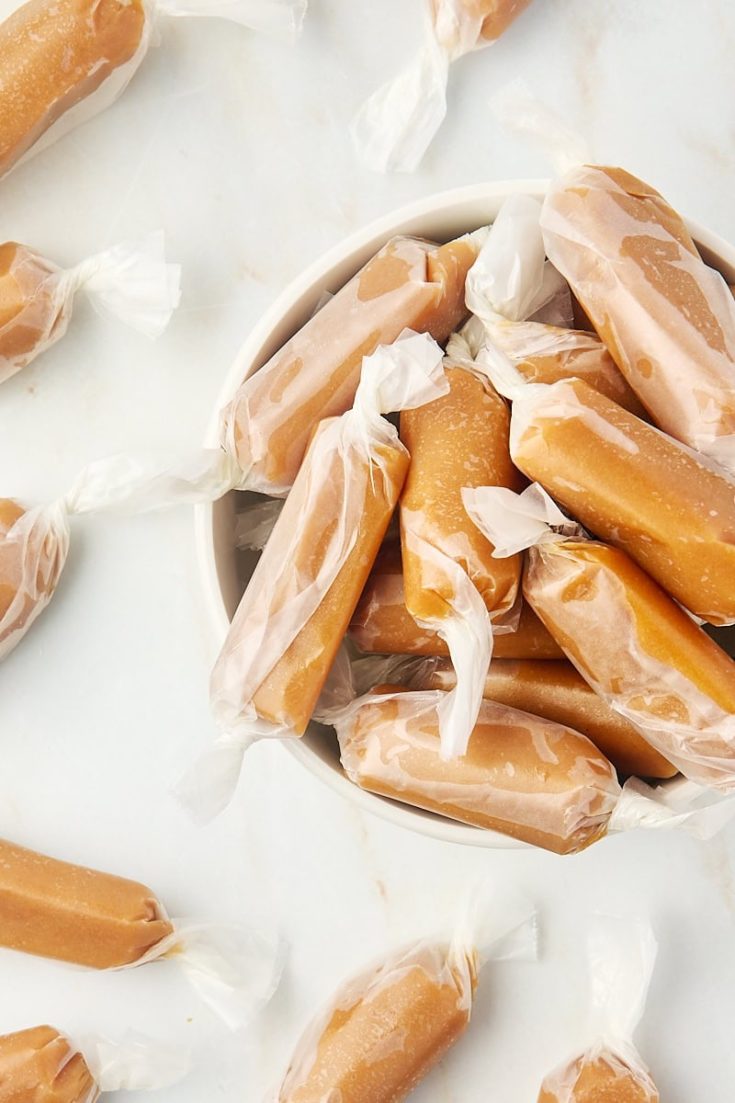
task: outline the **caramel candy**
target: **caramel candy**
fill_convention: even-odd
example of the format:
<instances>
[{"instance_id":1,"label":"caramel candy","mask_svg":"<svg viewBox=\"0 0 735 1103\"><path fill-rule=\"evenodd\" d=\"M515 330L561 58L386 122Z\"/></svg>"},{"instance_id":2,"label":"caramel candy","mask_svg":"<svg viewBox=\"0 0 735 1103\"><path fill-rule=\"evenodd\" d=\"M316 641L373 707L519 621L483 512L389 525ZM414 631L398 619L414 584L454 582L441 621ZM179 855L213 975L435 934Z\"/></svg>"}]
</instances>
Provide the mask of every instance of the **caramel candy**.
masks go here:
<instances>
[{"instance_id":1,"label":"caramel candy","mask_svg":"<svg viewBox=\"0 0 735 1103\"><path fill-rule=\"evenodd\" d=\"M363 789L476 826L498 832L563 855L584 849L603 835L621 792L613 766L586 737L562 725L489 701L484 701L465 756L445 762L439 756L439 713L442 691L405 691L398 687L381 687L359 700L347 716L336 722L343 766L350 779Z\"/></svg>"},{"instance_id":2,"label":"caramel candy","mask_svg":"<svg viewBox=\"0 0 735 1103\"><path fill-rule=\"evenodd\" d=\"M445 367L450 393L419 408L401 412L400 435L410 454L411 463L400 505L403 575L406 607L419 622L430 622L436 629L453 611L456 595L453 579L422 553L422 544L428 544L461 566L482 597L489 612L497 616L508 612L515 602L520 582L521 556L493 559L493 547L470 520L462 503L461 491L464 486L501 485L520 490L524 481L511 462L508 439L510 420L509 408L489 383L450 363Z\"/></svg>"},{"instance_id":3,"label":"caramel candy","mask_svg":"<svg viewBox=\"0 0 735 1103\"><path fill-rule=\"evenodd\" d=\"M447 656L449 652L446 644L435 631L419 627L408 611L405 604L400 545L397 541L387 541L382 547L354 614L349 628L350 636L361 650L370 653L432 655ZM558 659L563 657L562 651L528 605L522 604L517 628L513 632L504 631L494 636L493 655L498 658L541 659Z\"/></svg>"},{"instance_id":4,"label":"caramel candy","mask_svg":"<svg viewBox=\"0 0 735 1103\"><path fill-rule=\"evenodd\" d=\"M494 325L491 339L505 353L528 382L551 384L563 379L578 378L638 417L646 418L646 411L618 368L606 348L596 335L580 330L574 330L533 322Z\"/></svg>"},{"instance_id":5,"label":"caramel candy","mask_svg":"<svg viewBox=\"0 0 735 1103\"><path fill-rule=\"evenodd\" d=\"M735 542L735 484L683 446L627 412L580 380L570 380L532 390L514 402L510 449L515 463L529 478L538 482L591 532L626 551L689 611L716 625L735 620Z\"/></svg>"},{"instance_id":6,"label":"caramel candy","mask_svg":"<svg viewBox=\"0 0 735 1103\"><path fill-rule=\"evenodd\" d=\"M702 260L682 219L654 189L621 169L581 165L552 186L543 207L542 226L547 255L567 280L618 366L657 424L672 436L732 466L735 455L732 436L735 432L735 304L725 280Z\"/></svg>"},{"instance_id":7,"label":"caramel candy","mask_svg":"<svg viewBox=\"0 0 735 1103\"><path fill-rule=\"evenodd\" d=\"M296 478L312 430L320 419L341 414L351 407L360 380L362 360L380 345L392 342L407 328L430 334L440 342L465 318L464 287L465 275L477 255L477 246L469 235L441 246L401 236L390 240L362 270L333 296L267 363L244 382L223 414L223 444L236 458L243 473L244 487L272 495L286 494Z\"/></svg>"},{"instance_id":8,"label":"caramel candy","mask_svg":"<svg viewBox=\"0 0 735 1103\"><path fill-rule=\"evenodd\" d=\"M0 945L15 950L98 969L117 968L135 963L156 945L173 933L173 927L153 893L144 885L108 874L69 864L0 840Z\"/></svg>"},{"instance_id":9,"label":"caramel candy","mask_svg":"<svg viewBox=\"0 0 735 1103\"><path fill-rule=\"evenodd\" d=\"M468 30L479 22L474 45L478 46L487 45L497 40L530 4L532 0L461 0L457 3L447 3L447 0L430 0L437 39L451 54L459 50L464 53L470 46L462 47L467 39Z\"/></svg>"},{"instance_id":10,"label":"caramel candy","mask_svg":"<svg viewBox=\"0 0 735 1103\"><path fill-rule=\"evenodd\" d=\"M409 456L394 427L379 415L382 411L430 400L445 391L441 349L428 335L411 334L367 358L354 408L340 417L320 422L297 477L239 605L212 674L210 692L214 713L224 733L242 733L246 744L264 735L301 736L306 729L390 522L409 466Z\"/></svg>"},{"instance_id":11,"label":"caramel candy","mask_svg":"<svg viewBox=\"0 0 735 1103\"><path fill-rule=\"evenodd\" d=\"M40 1026L0 1037L0 1103L74 1103L95 1103L99 1096L99 1090L83 1057L60 1032L49 1026Z\"/></svg>"},{"instance_id":12,"label":"caramel candy","mask_svg":"<svg viewBox=\"0 0 735 1103\"><path fill-rule=\"evenodd\" d=\"M321 1103L330 1098L346 1103L401 1103L459 1038L468 1025L478 975L475 954L458 953L446 945L420 944L354 979L336 994L327 1013L310 1027L299 1043L278 1094L278 1103Z\"/></svg>"},{"instance_id":13,"label":"caramel candy","mask_svg":"<svg viewBox=\"0 0 735 1103\"><path fill-rule=\"evenodd\" d=\"M587 682L622 716L635 725L647 741L691 779L727 792L735 787L735 662L657 585L623 552L596 542L567 540L539 544L529 550L524 582L525 597Z\"/></svg>"},{"instance_id":14,"label":"caramel candy","mask_svg":"<svg viewBox=\"0 0 735 1103\"><path fill-rule=\"evenodd\" d=\"M494 660L487 675L484 694L487 699L554 721L586 735L622 774L650 778L671 778L678 770L647 743L636 728L607 704L586 682L570 663L562 661ZM423 674L418 682L412 679L412 684L419 688L451 690L456 680L451 663L439 660Z\"/></svg>"},{"instance_id":15,"label":"caramel candy","mask_svg":"<svg viewBox=\"0 0 735 1103\"><path fill-rule=\"evenodd\" d=\"M548 1076L541 1087L537 1103L623 1103L659 1103L660 1096L647 1070L637 1061L631 1062L622 1054L603 1048L582 1055Z\"/></svg>"},{"instance_id":16,"label":"caramel candy","mask_svg":"<svg viewBox=\"0 0 735 1103\"><path fill-rule=\"evenodd\" d=\"M10 242L0 245L0 382L31 361L38 351L64 334L68 322L70 299L59 293L60 268L26 246Z\"/></svg>"},{"instance_id":17,"label":"caramel candy","mask_svg":"<svg viewBox=\"0 0 735 1103\"><path fill-rule=\"evenodd\" d=\"M68 550L68 529L62 515L55 517L53 512L39 510L27 511L16 501L9 499L0 499L0 658L5 657L16 645L52 597L65 563Z\"/></svg>"},{"instance_id":18,"label":"caramel candy","mask_svg":"<svg viewBox=\"0 0 735 1103\"><path fill-rule=\"evenodd\" d=\"M128 74L123 69L145 45L147 22L143 3L138 0L30 0L0 24L0 57L3 63L0 78L0 175L7 173L54 123L119 73L124 84Z\"/></svg>"}]
</instances>

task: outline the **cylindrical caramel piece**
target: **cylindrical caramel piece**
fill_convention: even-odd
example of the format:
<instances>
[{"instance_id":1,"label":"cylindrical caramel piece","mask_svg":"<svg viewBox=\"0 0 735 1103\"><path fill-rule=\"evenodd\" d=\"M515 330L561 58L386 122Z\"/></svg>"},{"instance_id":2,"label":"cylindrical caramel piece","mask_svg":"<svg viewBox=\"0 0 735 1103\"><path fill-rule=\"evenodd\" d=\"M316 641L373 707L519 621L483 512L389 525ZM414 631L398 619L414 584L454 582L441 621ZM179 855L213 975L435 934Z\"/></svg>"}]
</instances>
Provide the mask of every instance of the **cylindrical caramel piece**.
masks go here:
<instances>
[{"instance_id":1,"label":"cylindrical caramel piece","mask_svg":"<svg viewBox=\"0 0 735 1103\"><path fill-rule=\"evenodd\" d=\"M735 789L735 663L692 619L622 551L595 542L569 540L557 543L541 543L529 551L524 581L524 595L586 681L619 713L637 727L646 740L691 779L724 791Z\"/></svg>"},{"instance_id":2,"label":"cylindrical caramel piece","mask_svg":"<svg viewBox=\"0 0 735 1103\"><path fill-rule=\"evenodd\" d=\"M99 1090L83 1057L63 1034L49 1026L40 1026L0 1037L0 1103L94 1103L99 1097Z\"/></svg>"},{"instance_id":3,"label":"cylindrical caramel piece","mask_svg":"<svg viewBox=\"0 0 735 1103\"><path fill-rule=\"evenodd\" d=\"M313 1023L298 1044L278 1094L278 1103L321 1103L333 1099L343 1103L401 1103L462 1034L468 1024L476 981L476 963L473 955L460 954L443 945L424 944L406 951L353 980L337 992L328 1011Z\"/></svg>"},{"instance_id":4,"label":"cylindrical caramel piece","mask_svg":"<svg viewBox=\"0 0 735 1103\"><path fill-rule=\"evenodd\" d=\"M530 4L532 0L460 0L456 3L449 3L445 0L431 0L432 11L436 34L439 42L453 54L459 49L464 53L475 46L486 45L497 40ZM464 24L473 27L478 24L475 43L467 43L467 29Z\"/></svg>"},{"instance_id":5,"label":"cylindrical caramel piece","mask_svg":"<svg viewBox=\"0 0 735 1103\"><path fill-rule=\"evenodd\" d=\"M440 758L438 709L442 691L410 691L382 687L361 699L349 716L336 722L342 761L349 778L362 788L475 826L492 830L560 854L578 852L601 837L621 792L613 766L586 737L562 725L489 701L484 701L465 756L445 761Z\"/></svg>"},{"instance_id":6,"label":"cylindrical caramel piece","mask_svg":"<svg viewBox=\"0 0 735 1103\"><path fill-rule=\"evenodd\" d=\"M0 24L0 175L7 172L57 120L96 91L132 60L144 44L146 16L142 0L30 0Z\"/></svg>"},{"instance_id":7,"label":"cylindrical caramel piece","mask_svg":"<svg viewBox=\"0 0 735 1103\"><path fill-rule=\"evenodd\" d=\"M543 206L542 227L547 256L567 280L618 366L657 424L680 441L732 464L735 454L732 437L735 432L735 304L725 280L702 260L682 219L653 188L618 168L581 165L552 186Z\"/></svg>"},{"instance_id":8,"label":"cylindrical caramel piece","mask_svg":"<svg viewBox=\"0 0 735 1103\"><path fill-rule=\"evenodd\" d=\"M494 659L487 674L484 694L487 699L554 721L586 735L622 774L650 778L671 778L678 770L645 741L637 729L622 716L614 711L604 699L593 690L570 663L565 661L501 660ZM451 664L438 659L418 680L412 679L417 688L452 690L456 680Z\"/></svg>"},{"instance_id":9,"label":"cylindrical caramel piece","mask_svg":"<svg viewBox=\"0 0 735 1103\"><path fill-rule=\"evenodd\" d=\"M408 611L405 604L400 545L397 541L387 541L382 548L354 614L349 628L350 636L361 650L369 653L449 656L447 645L434 630L419 627ZM514 631L494 635L493 656L499 658L540 659L563 659L563 652L529 606L524 603L521 608L518 625Z\"/></svg>"},{"instance_id":10,"label":"cylindrical caramel piece","mask_svg":"<svg viewBox=\"0 0 735 1103\"><path fill-rule=\"evenodd\" d=\"M6 656L16 645L54 594L68 551L68 531L62 516L56 516L53 510L39 510L27 511L12 499L0 499L0 659Z\"/></svg>"},{"instance_id":11,"label":"cylindrical caramel piece","mask_svg":"<svg viewBox=\"0 0 735 1103\"><path fill-rule=\"evenodd\" d=\"M646 417L645 409L622 375L604 344L592 333L533 322L498 323L492 327L491 339L509 358L528 382L550 384L563 379L579 378L638 417Z\"/></svg>"},{"instance_id":12,"label":"cylindrical caramel piece","mask_svg":"<svg viewBox=\"0 0 735 1103\"><path fill-rule=\"evenodd\" d=\"M591 532L628 552L645 570L691 612L716 625L735 620L735 484L683 446L637 418L578 379L535 389L514 402L510 449L516 465L531 479L537 481Z\"/></svg>"},{"instance_id":13,"label":"cylindrical caramel piece","mask_svg":"<svg viewBox=\"0 0 735 1103\"><path fill-rule=\"evenodd\" d=\"M351 281L341 288L266 364L244 382L223 414L223 444L236 458L243 473L243 486L272 495L286 494L294 482L311 433L320 419L341 414L351 407L360 380L362 360L380 345L392 343L406 328L430 334L442 342L465 317L464 280L478 250L472 238L461 238L439 247L423 241L398 237L388 242Z\"/></svg>"},{"instance_id":14,"label":"cylindrical caramel piece","mask_svg":"<svg viewBox=\"0 0 735 1103\"><path fill-rule=\"evenodd\" d=\"M70 298L59 294L60 269L50 261L25 246L10 242L0 245L0 383L33 359L39 350L63 334L68 322Z\"/></svg>"},{"instance_id":15,"label":"cylindrical caramel piece","mask_svg":"<svg viewBox=\"0 0 735 1103\"><path fill-rule=\"evenodd\" d=\"M139 883L97 871L69 864L0 840L0 945L15 950L99 969L117 968L134 963L174 931L162 906L150 889Z\"/></svg>"},{"instance_id":16,"label":"cylindrical caramel piece","mask_svg":"<svg viewBox=\"0 0 735 1103\"><path fill-rule=\"evenodd\" d=\"M401 498L400 515L404 589L406 606L415 619L438 626L452 613L456 595L453 580L435 561L422 554L422 544L428 544L461 566L483 599L489 612L496 617L508 612L516 601L520 580L521 556L493 559L493 546L471 521L462 503L461 488L496 484L520 490L524 481L510 460L508 437L510 420L508 406L488 383L461 367L447 365L446 374L450 389L449 393L417 409L402 411L400 421L401 438L411 455L411 464Z\"/></svg>"},{"instance_id":17,"label":"cylindrical caramel piece","mask_svg":"<svg viewBox=\"0 0 735 1103\"><path fill-rule=\"evenodd\" d=\"M543 1081L537 1103L616 1103L659 1103L660 1097L647 1069L638 1060L634 1060L604 1046L583 1054L574 1060L555 1070Z\"/></svg>"}]
</instances>

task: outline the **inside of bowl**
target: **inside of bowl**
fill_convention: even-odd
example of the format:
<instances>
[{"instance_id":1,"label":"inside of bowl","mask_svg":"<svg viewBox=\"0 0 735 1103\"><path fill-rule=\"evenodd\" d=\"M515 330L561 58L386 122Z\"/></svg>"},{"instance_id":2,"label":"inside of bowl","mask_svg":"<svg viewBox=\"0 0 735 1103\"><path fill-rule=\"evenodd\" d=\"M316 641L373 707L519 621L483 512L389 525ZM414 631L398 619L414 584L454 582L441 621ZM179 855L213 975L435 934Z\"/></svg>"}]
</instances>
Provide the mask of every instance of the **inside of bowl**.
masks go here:
<instances>
[{"instance_id":1,"label":"inside of bowl","mask_svg":"<svg viewBox=\"0 0 735 1103\"><path fill-rule=\"evenodd\" d=\"M228 618L232 618L257 562L259 553L235 549L234 527L236 514L262 496L247 492L231 492L213 506L214 548L217 576ZM333 267L324 280L304 293L282 319L277 329L271 332L248 363L241 363L243 379L263 365L311 316L324 292L335 292L355 274L384 241L371 242ZM314 755L332 770L341 771L337 741L331 729L312 723L301 742ZM483 225L483 216L478 210L478 220L472 223L458 222L456 217L448 219L442 233L432 234L432 240L445 241ZM709 245L698 241L698 248L707 263L720 270L729 283L735 283L735 268L724 264ZM481 829L457 824L433 813L401 805L412 815L424 821L440 822L452 827L459 827L462 832L489 834ZM708 628L707 632L731 655L735 657L735 627L721 628ZM382 796L373 795L372 800L387 806L397 807L399 803ZM400 232L420 234L420 226L403 225Z\"/></svg>"}]
</instances>

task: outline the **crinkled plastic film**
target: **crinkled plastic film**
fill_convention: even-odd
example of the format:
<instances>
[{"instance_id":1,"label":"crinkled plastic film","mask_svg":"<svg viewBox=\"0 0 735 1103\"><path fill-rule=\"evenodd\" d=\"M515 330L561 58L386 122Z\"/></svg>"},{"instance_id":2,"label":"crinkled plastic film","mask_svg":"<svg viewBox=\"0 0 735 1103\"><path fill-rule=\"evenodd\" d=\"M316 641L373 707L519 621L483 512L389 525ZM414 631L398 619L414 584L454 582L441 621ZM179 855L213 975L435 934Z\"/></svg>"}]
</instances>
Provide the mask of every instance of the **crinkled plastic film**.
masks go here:
<instances>
[{"instance_id":1,"label":"crinkled plastic film","mask_svg":"<svg viewBox=\"0 0 735 1103\"><path fill-rule=\"evenodd\" d=\"M441 691L391 691L386 688L360 698L334 720L340 744L342 763L349 777L361 788L564 854L582 849L605 833L608 819L621 794L614 768L588 739L566 727L484 700L465 756L445 763L439 755L438 712L443 695Z\"/></svg>"},{"instance_id":2,"label":"crinkled plastic film","mask_svg":"<svg viewBox=\"0 0 735 1103\"><path fill-rule=\"evenodd\" d=\"M341 288L267 363L243 383L223 413L222 444L238 462L242 472L241 487L272 495L286 495L296 477L312 431L320 419L344 413L352 404L359 382L363 357L373 353L378 346L395 340L405 328L428 332L440 342L466 317L463 280L480 247L470 234L440 247L411 238L397 237L388 242L351 281Z\"/></svg>"},{"instance_id":3,"label":"crinkled plastic film","mask_svg":"<svg viewBox=\"0 0 735 1103\"><path fill-rule=\"evenodd\" d=\"M91 0L29 0L0 24L0 176L30 155L37 153L112 104L124 90L153 43L157 41L158 19L171 16L217 16L258 29L298 31L305 7L305 0L220 0L216 4L205 0L161 0L103 0L94 4Z\"/></svg>"},{"instance_id":4,"label":"crinkled plastic film","mask_svg":"<svg viewBox=\"0 0 735 1103\"><path fill-rule=\"evenodd\" d=\"M398 951L345 983L300 1038L277 1096L278 1103L324 1103L326 1099L349 1103L400 1103L434 1067L468 1026L480 968L489 960L528 960L536 956L535 914L530 906L514 899L483 901L479 892L470 896L449 939L422 941Z\"/></svg>"},{"instance_id":5,"label":"crinkled plastic film","mask_svg":"<svg viewBox=\"0 0 735 1103\"><path fill-rule=\"evenodd\" d=\"M619 1103L659 1103L659 1094L650 1073L633 1045L634 1032L642 1015L658 948L649 925L641 920L626 919L597 915L592 917L587 947L590 974L591 1002L589 1020L590 1032L597 1036L591 1046L554 1070L544 1079L537 1103L598 1103L609 1100Z\"/></svg>"},{"instance_id":6,"label":"crinkled plastic film","mask_svg":"<svg viewBox=\"0 0 735 1103\"><path fill-rule=\"evenodd\" d=\"M361 107L351 125L351 136L358 156L373 170L410 172L417 168L446 114L446 91L450 64L474 50L489 45L500 37L532 0L428 0L425 40L423 47L400 75L377 89Z\"/></svg>"},{"instance_id":7,"label":"crinkled plastic film","mask_svg":"<svg viewBox=\"0 0 735 1103\"><path fill-rule=\"evenodd\" d=\"M630 414L578 379L549 385L531 385L519 391L513 404L510 441L512 460L531 479L538 482L592 533L624 549L686 608L713 624L731 624L735 618L735 592L729 583L735 569L735 547L730 536L735 529L735 483L691 450Z\"/></svg>"},{"instance_id":8,"label":"crinkled plastic film","mask_svg":"<svg viewBox=\"0 0 735 1103\"><path fill-rule=\"evenodd\" d=\"M586 165L575 168L552 187L544 203L542 225L547 254L567 279L623 374L660 427L673 436L730 468L735 468L735 302L722 276L703 262L681 217L648 185L620 169Z\"/></svg>"},{"instance_id":9,"label":"crinkled plastic film","mask_svg":"<svg viewBox=\"0 0 735 1103\"><path fill-rule=\"evenodd\" d=\"M51 599L54 593L66 560L69 544L69 531L65 510L58 508L25 510L15 502L5 499L0 501L0 660L10 653Z\"/></svg>"},{"instance_id":10,"label":"crinkled plastic film","mask_svg":"<svg viewBox=\"0 0 735 1103\"><path fill-rule=\"evenodd\" d=\"M0 246L0 383L9 378L60 339L66 331L76 293L83 288L98 312L120 320L151 337L156 337L164 330L180 298L180 267L164 262L163 233L156 233L139 242L123 242L65 271L28 247L12 242Z\"/></svg>"},{"instance_id":11,"label":"crinkled plastic film","mask_svg":"<svg viewBox=\"0 0 735 1103\"><path fill-rule=\"evenodd\" d=\"M419 626L406 608L399 541L387 541L382 548L350 624L350 636L360 649L369 653L432 655L449 655L447 644L436 632ZM521 603L517 625L497 625L494 632L493 655L498 658L520 658L559 659L563 657L562 651L528 605Z\"/></svg>"}]
</instances>

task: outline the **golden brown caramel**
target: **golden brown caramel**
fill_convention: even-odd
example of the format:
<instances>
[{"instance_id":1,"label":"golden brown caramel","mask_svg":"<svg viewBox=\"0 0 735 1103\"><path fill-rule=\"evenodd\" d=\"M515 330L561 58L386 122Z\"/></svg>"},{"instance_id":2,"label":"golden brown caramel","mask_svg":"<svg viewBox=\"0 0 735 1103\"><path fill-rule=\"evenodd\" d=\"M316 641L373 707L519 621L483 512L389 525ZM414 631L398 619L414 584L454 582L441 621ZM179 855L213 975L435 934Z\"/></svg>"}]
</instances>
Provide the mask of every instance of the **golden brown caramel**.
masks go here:
<instances>
[{"instance_id":1,"label":"golden brown caramel","mask_svg":"<svg viewBox=\"0 0 735 1103\"><path fill-rule=\"evenodd\" d=\"M0 499L0 659L8 654L19 641L51 598L55 590L65 563L68 549L68 533L63 522L57 524L53 512L36 511L28 512L12 499Z\"/></svg>"},{"instance_id":2,"label":"golden brown caramel","mask_svg":"<svg viewBox=\"0 0 735 1103\"><path fill-rule=\"evenodd\" d=\"M59 270L57 266L25 246L10 242L0 245L0 381L8 378L32 359L40 349L62 334L66 327L68 319L67 298L59 293Z\"/></svg>"},{"instance_id":3,"label":"golden brown caramel","mask_svg":"<svg viewBox=\"0 0 735 1103\"><path fill-rule=\"evenodd\" d=\"M537 390L530 399L520 398L514 404L511 445L514 462L531 479L537 481L591 532L626 551L686 608L715 625L735 620L735 484L687 449L634 416L581 381L571 380Z\"/></svg>"},{"instance_id":4,"label":"golden brown caramel","mask_svg":"<svg viewBox=\"0 0 735 1103\"><path fill-rule=\"evenodd\" d=\"M320 423L296 481L234 617L228 636L212 675L211 694L215 711L227 727L254 711L259 718L285 728L293 735L303 735L362 591L395 508L410 460L397 439L394 447L382 445L375 451L381 462L370 469L362 457L331 445L338 418ZM308 584L318 587L324 564L336 542L342 545L350 534L355 538L334 581L320 597L314 611L289 644L281 649L278 626L279 614L287 617L289 604L294 601L294 577L298 578L301 591ZM263 655L253 633L253 622L263 626L266 649L270 644L274 662L262 673Z\"/></svg>"},{"instance_id":5,"label":"golden brown caramel","mask_svg":"<svg viewBox=\"0 0 735 1103\"><path fill-rule=\"evenodd\" d=\"M401 412L401 437L411 456L411 464L401 498L401 531L405 603L411 615L423 621L440 621L451 614L456 593L453 578L440 566L421 552L423 541L460 565L469 577L492 614L506 614L516 600L520 580L521 556L494 559L492 546L471 521L462 504L461 488L496 484L520 490L524 482L510 460L508 439L510 416L507 405L488 384L463 368L448 366L446 372L450 393L421 407Z\"/></svg>"},{"instance_id":6,"label":"golden brown caramel","mask_svg":"<svg viewBox=\"0 0 735 1103\"><path fill-rule=\"evenodd\" d=\"M0 1103L94 1103L99 1097L99 1092L88 1067L81 1054L73 1048L68 1039L50 1026L40 1026L0 1037Z\"/></svg>"},{"instance_id":7,"label":"golden brown caramel","mask_svg":"<svg viewBox=\"0 0 735 1103\"><path fill-rule=\"evenodd\" d=\"M422 945L360 976L336 994L332 1008L301 1039L278 1095L279 1103L322 1103L327 1099L338 1099L342 1103L401 1103L460 1036L468 1024L476 980L475 963L463 954L457 960L446 946Z\"/></svg>"},{"instance_id":8,"label":"golden brown caramel","mask_svg":"<svg viewBox=\"0 0 735 1103\"><path fill-rule=\"evenodd\" d=\"M445 761L440 756L438 709L442 691L407 691L398 687L381 687L360 700L348 718L336 723L343 765L350 779L364 789L482 828L490 829L560 854L577 852L604 835L607 822L621 792L613 766L586 737L566 727L490 701L484 701L465 756Z\"/></svg>"},{"instance_id":9,"label":"golden brown caramel","mask_svg":"<svg viewBox=\"0 0 735 1103\"><path fill-rule=\"evenodd\" d=\"M29 0L0 25L0 175L8 171L61 116L97 90L112 73L133 58L143 39L146 17L141 0Z\"/></svg>"},{"instance_id":10,"label":"golden brown caramel","mask_svg":"<svg viewBox=\"0 0 735 1103\"><path fill-rule=\"evenodd\" d=\"M487 44L498 39L530 4L532 0L460 0L456 7L459 11L454 18L461 18L463 13L468 19L482 21L477 45ZM452 25L452 20L441 20L442 10L447 7L446 0L432 0L433 16L438 25L437 30L440 40L450 50L453 45L452 40L446 37L446 27Z\"/></svg>"},{"instance_id":11,"label":"golden brown caramel","mask_svg":"<svg viewBox=\"0 0 735 1103\"><path fill-rule=\"evenodd\" d=\"M99 969L116 968L136 962L149 950L174 931L154 893L144 885L105 873L69 864L0 840L0 945L15 950Z\"/></svg>"},{"instance_id":12,"label":"golden brown caramel","mask_svg":"<svg viewBox=\"0 0 735 1103\"><path fill-rule=\"evenodd\" d=\"M604 1048L601 1052L585 1054L549 1075L542 1085L537 1103L659 1103L659 1094L647 1070L637 1062L635 1066L618 1054Z\"/></svg>"},{"instance_id":13,"label":"golden brown caramel","mask_svg":"<svg viewBox=\"0 0 735 1103\"><path fill-rule=\"evenodd\" d=\"M642 732L647 741L690 778L727 791L735 786L735 664L693 620L622 551L594 542L568 541L542 544L530 550L524 580L524 595L588 683Z\"/></svg>"},{"instance_id":14,"label":"golden brown caramel","mask_svg":"<svg viewBox=\"0 0 735 1103\"><path fill-rule=\"evenodd\" d=\"M370 354L381 344L391 344L406 328L429 333L441 342L465 318L464 279L478 252L471 239L463 238L440 247L410 238L395 238L388 242L351 281L339 290L268 362L243 383L224 413L224 444L236 457L250 488L267 493L286 493L294 481L305 452L311 432L320 419L340 414L351 408L359 381L363 357Z\"/></svg>"},{"instance_id":15,"label":"golden brown caramel","mask_svg":"<svg viewBox=\"0 0 735 1103\"><path fill-rule=\"evenodd\" d=\"M400 545L398 541L386 541L383 545L354 614L349 629L351 638L365 652L387 654L448 655L447 645L435 631L419 627L408 611L405 604ZM515 631L498 634L494 637L494 656L500 658L563 659L563 652L527 604L522 604L518 626Z\"/></svg>"},{"instance_id":16,"label":"golden brown caramel","mask_svg":"<svg viewBox=\"0 0 735 1103\"><path fill-rule=\"evenodd\" d=\"M554 721L586 735L622 774L650 778L671 778L678 770L647 743L636 728L613 710L585 681L570 663L562 661L512 660L494 660L487 675L484 694L487 699ZM451 690L456 680L450 663L440 660L417 681L412 678L412 684L419 688Z\"/></svg>"},{"instance_id":17,"label":"golden brown caramel","mask_svg":"<svg viewBox=\"0 0 735 1103\"><path fill-rule=\"evenodd\" d=\"M735 451L729 438L735 433L735 305L724 279L702 261L683 220L653 188L620 169L596 166L579 166L551 188L545 202L541 221L548 258L564 275L623 374L659 426L678 439L717 458L724 446L730 468Z\"/></svg>"}]
</instances>

